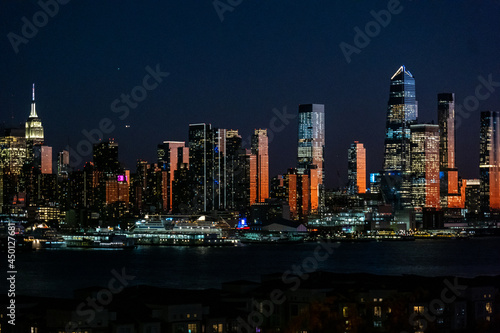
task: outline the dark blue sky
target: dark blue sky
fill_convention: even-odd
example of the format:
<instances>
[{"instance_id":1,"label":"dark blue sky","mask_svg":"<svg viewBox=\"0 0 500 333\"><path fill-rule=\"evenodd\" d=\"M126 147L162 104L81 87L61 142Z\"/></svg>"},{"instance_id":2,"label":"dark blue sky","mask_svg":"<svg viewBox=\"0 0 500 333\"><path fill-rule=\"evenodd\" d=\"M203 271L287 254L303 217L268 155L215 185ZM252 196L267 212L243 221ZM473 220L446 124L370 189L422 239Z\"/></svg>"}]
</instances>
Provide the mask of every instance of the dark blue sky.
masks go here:
<instances>
[{"instance_id":1,"label":"dark blue sky","mask_svg":"<svg viewBox=\"0 0 500 333\"><path fill-rule=\"evenodd\" d=\"M107 137L114 137L119 144L121 161L134 172L136 158L156 161L156 145L164 140L187 140L188 123L209 122L216 127L238 129L243 136L249 136L254 128L268 127L275 108L295 113L300 103L325 103L326 121L326 174L328 187L342 185L346 182L347 148L356 139L366 145L369 173L382 167L384 130L390 78L402 63L415 75L420 122L436 120L437 92L455 92L458 105L469 95L474 96L480 74L500 82L500 28L498 0L442 1L401 1L402 12L391 17L391 22L347 63L339 45L342 41L353 45L356 25L362 29L373 19L369 11L387 9L388 1L243 1L221 21L211 1L190 0L176 1L72 1L64 5L26 44L20 44L16 55L7 35L10 31L22 36L23 16L33 23L33 15L41 10L36 1L2 1L0 9L2 74L0 78L0 120L6 124L24 122L29 115L31 83L37 84L37 109L45 128L46 143L54 147L54 154L69 143L74 148L84 137L80 131L97 128L101 119L108 117L117 128ZM500 110L500 87L496 90L457 129L457 162L461 175L466 178L478 177L479 110ZM169 75L123 120L110 110L112 102L142 83L148 65L154 69L157 64ZM294 120L270 142L271 176L296 165L297 124Z\"/></svg>"}]
</instances>

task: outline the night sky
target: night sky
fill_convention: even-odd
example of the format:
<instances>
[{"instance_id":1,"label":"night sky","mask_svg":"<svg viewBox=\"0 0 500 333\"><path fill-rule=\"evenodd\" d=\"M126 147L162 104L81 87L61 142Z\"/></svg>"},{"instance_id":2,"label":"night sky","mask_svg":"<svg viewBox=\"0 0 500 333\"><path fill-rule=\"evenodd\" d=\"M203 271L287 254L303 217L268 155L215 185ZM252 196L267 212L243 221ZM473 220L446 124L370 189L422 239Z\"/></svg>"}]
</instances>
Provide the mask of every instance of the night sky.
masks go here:
<instances>
[{"instance_id":1,"label":"night sky","mask_svg":"<svg viewBox=\"0 0 500 333\"><path fill-rule=\"evenodd\" d=\"M364 143L367 150L368 173L380 170L383 162L383 145L390 76L404 63L415 77L420 122L437 121L437 93L455 92L458 105L469 95L474 96L479 75L500 83L500 1L487 0L453 1L401 1L402 12L392 15L391 21L347 62L339 46L343 42L354 45L355 27L362 29L375 18L369 12L387 9L388 1L271 1L229 0L234 4L242 3L223 13L223 22L210 0L152 1L72 1L59 7L59 11L15 52L7 36L10 31L22 37L23 16L33 23L33 17L41 8L36 1L1 1L1 30L0 121L8 125L24 123L30 112L31 84L36 82L37 110L45 129L46 144L54 147L54 155L68 144L74 149L83 138L82 130L96 129L103 118L109 118L116 129L105 136L114 138L120 144L120 161L134 172L138 157L156 163L156 145L165 140L188 141L188 123L206 122L221 128L238 129L245 138L256 128L267 128L274 116L273 109L296 114L299 104L312 103L325 104L326 122L326 182L328 187L343 186L347 180L347 149L354 139ZM462 178L479 177L479 111L500 109L500 86L463 121L457 130L457 164ZM296 166L297 124L296 118L274 137L270 145L270 176ZM171 73L123 119L123 113L115 113L110 109L113 101L142 83L147 73L146 67L156 68L157 64L162 72ZM83 160L92 160L88 154Z\"/></svg>"}]
</instances>

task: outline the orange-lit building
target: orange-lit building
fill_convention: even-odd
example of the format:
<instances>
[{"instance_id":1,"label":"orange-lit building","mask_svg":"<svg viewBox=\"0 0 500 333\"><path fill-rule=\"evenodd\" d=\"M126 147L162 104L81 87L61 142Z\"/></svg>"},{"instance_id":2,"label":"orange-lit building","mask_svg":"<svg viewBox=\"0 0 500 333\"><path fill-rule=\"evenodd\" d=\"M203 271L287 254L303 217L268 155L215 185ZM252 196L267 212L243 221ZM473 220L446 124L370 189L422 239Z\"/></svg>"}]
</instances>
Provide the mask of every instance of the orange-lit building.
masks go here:
<instances>
[{"instance_id":1,"label":"orange-lit building","mask_svg":"<svg viewBox=\"0 0 500 333\"><path fill-rule=\"evenodd\" d=\"M455 97L454 93L440 93L438 96L438 122L440 133L440 153L439 157L440 169L440 186L441 208L464 208L460 198L461 196L459 186L458 171L455 164Z\"/></svg>"},{"instance_id":2,"label":"orange-lit building","mask_svg":"<svg viewBox=\"0 0 500 333\"><path fill-rule=\"evenodd\" d=\"M106 203L107 205L118 202L122 202L128 205L129 203L129 184L124 175L120 175L115 179L106 181Z\"/></svg>"},{"instance_id":3,"label":"orange-lit building","mask_svg":"<svg viewBox=\"0 0 500 333\"><path fill-rule=\"evenodd\" d=\"M269 198L269 166L268 143L267 129L256 129L252 137L252 141L250 161L250 204L261 202L265 202L265 199Z\"/></svg>"},{"instance_id":4,"label":"orange-lit building","mask_svg":"<svg viewBox=\"0 0 500 333\"><path fill-rule=\"evenodd\" d=\"M325 116L324 105L320 104L300 104L298 112L299 121L298 128L298 153L297 168L298 174L308 175L308 179L310 180L309 189L310 210L315 213L323 203L323 198L322 193L324 181L324 164L325 132Z\"/></svg>"},{"instance_id":5,"label":"orange-lit building","mask_svg":"<svg viewBox=\"0 0 500 333\"><path fill-rule=\"evenodd\" d=\"M419 207L440 209L440 190L439 167L439 125L419 124L417 125L411 125L411 167L412 175L411 194L413 207Z\"/></svg>"},{"instance_id":6,"label":"orange-lit building","mask_svg":"<svg viewBox=\"0 0 500 333\"><path fill-rule=\"evenodd\" d=\"M52 147L48 146L41 146L41 173L44 174L52 174Z\"/></svg>"},{"instance_id":7,"label":"orange-lit building","mask_svg":"<svg viewBox=\"0 0 500 333\"><path fill-rule=\"evenodd\" d=\"M290 217L293 219L303 219L309 215L311 208L310 204L312 200L310 196L312 192L310 188L310 179L308 174L300 174L297 169L288 169L287 175L279 175L273 179L273 197L280 200L287 202L290 208Z\"/></svg>"},{"instance_id":8,"label":"orange-lit building","mask_svg":"<svg viewBox=\"0 0 500 333\"><path fill-rule=\"evenodd\" d=\"M499 173L500 155L500 113L495 111L482 111L481 116L480 141L480 186L481 208L483 212L491 210L496 210L500 209L500 177Z\"/></svg>"},{"instance_id":9,"label":"orange-lit building","mask_svg":"<svg viewBox=\"0 0 500 333\"><path fill-rule=\"evenodd\" d=\"M366 151L362 143L355 141L348 150L348 190L350 194L366 193Z\"/></svg>"}]
</instances>

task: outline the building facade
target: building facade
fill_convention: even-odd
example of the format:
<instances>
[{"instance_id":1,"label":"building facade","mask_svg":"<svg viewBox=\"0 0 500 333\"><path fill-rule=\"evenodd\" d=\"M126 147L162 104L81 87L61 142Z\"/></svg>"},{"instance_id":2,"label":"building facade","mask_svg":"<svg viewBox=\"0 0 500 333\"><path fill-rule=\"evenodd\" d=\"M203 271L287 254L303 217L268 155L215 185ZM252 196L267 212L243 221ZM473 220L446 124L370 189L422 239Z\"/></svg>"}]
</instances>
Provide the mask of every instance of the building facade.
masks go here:
<instances>
[{"instance_id":1,"label":"building facade","mask_svg":"<svg viewBox=\"0 0 500 333\"><path fill-rule=\"evenodd\" d=\"M482 111L480 117L480 166L480 182L481 210L484 212L500 209L500 177L499 173L500 151L500 113L495 111Z\"/></svg>"},{"instance_id":2,"label":"building facade","mask_svg":"<svg viewBox=\"0 0 500 333\"><path fill-rule=\"evenodd\" d=\"M415 84L415 79L408 69L403 64L390 79L390 94L388 104L386 120L386 129L384 145L384 163L383 168L384 174L383 181L390 183L383 186L386 191L385 196L390 199L397 209L407 208L411 207L411 182L410 175L411 161L410 157L411 151L410 145L411 137L410 126L417 123L418 115L418 104L416 99Z\"/></svg>"},{"instance_id":3,"label":"building facade","mask_svg":"<svg viewBox=\"0 0 500 333\"><path fill-rule=\"evenodd\" d=\"M440 192L439 169L439 126L428 124L411 125L411 159L412 181L411 191L412 197L412 206L416 207L440 209Z\"/></svg>"},{"instance_id":4,"label":"building facade","mask_svg":"<svg viewBox=\"0 0 500 333\"><path fill-rule=\"evenodd\" d=\"M324 160L325 138L325 116L324 105L320 104L300 104L298 114L299 118L298 131L298 153L297 170L299 174L308 174L310 181L310 198L311 202L310 206L312 212L317 211L324 205L324 197L323 193L324 185Z\"/></svg>"},{"instance_id":5,"label":"building facade","mask_svg":"<svg viewBox=\"0 0 500 333\"><path fill-rule=\"evenodd\" d=\"M348 192L351 194L366 193L366 151L363 144L355 141L348 150Z\"/></svg>"}]
</instances>

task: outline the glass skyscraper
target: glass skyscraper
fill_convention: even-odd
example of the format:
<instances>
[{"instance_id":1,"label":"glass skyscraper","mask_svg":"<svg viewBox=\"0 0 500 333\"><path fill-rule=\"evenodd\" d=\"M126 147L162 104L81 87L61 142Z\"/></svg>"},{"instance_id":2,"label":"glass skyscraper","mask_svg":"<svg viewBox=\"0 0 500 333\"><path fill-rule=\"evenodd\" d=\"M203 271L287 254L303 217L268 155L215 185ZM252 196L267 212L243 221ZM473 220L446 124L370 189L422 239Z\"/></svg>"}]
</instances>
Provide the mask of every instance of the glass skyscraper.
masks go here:
<instances>
[{"instance_id":1,"label":"glass skyscraper","mask_svg":"<svg viewBox=\"0 0 500 333\"><path fill-rule=\"evenodd\" d=\"M390 95L388 105L386 123L385 149L384 160L384 171L389 172L393 171L400 172L404 172L408 170L410 159L410 125L417 122L418 114L418 108L415 91L415 81L413 76L403 64L391 78L390 89Z\"/></svg>"},{"instance_id":2,"label":"glass skyscraper","mask_svg":"<svg viewBox=\"0 0 500 333\"><path fill-rule=\"evenodd\" d=\"M325 118L324 105L320 104L305 104L299 105L298 148L298 167L297 169L299 174L309 174L311 183L310 190L311 210L314 211L318 209L321 204L322 198L320 194L324 181L324 158L325 136Z\"/></svg>"},{"instance_id":3,"label":"glass skyscraper","mask_svg":"<svg viewBox=\"0 0 500 333\"><path fill-rule=\"evenodd\" d=\"M410 142L411 138L410 125L417 123L418 115L418 104L416 100L415 85L415 79L408 69L403 64L390 79L390 94L388 104L386 122L386 132L384 146L384 163L383 168L384 174L383 181L387 184L383 185L386 197L395 204L396 209L411 207L411 187L410 170L411 166L410 151Z\"/></svg>"},{"instance_id":4,"label":"glass skyscraper","mask_svg":"<svg viewBox=\"0 0 500 333\"><path fill-rule=\"evenodd\" d=\"M491 209L500 209L500 177L499 173L500 153L500 113L495 111L481 111L480 146L480 189L481 211L488 211Z\"/></svg>"},{"instance_id":5,"label":"glass skyscraper","mask_svg":"<svg viewBox=\"0 0 500 333\"><path fill-rule=\"evenodd\" d=\"M458 171L455 165L455 97L453 93L440 93L438 96L438 122L440 134L440 180L441 208L458 208L456 204L460 205L458 183Z\"/></svg>"}]
</instances>

